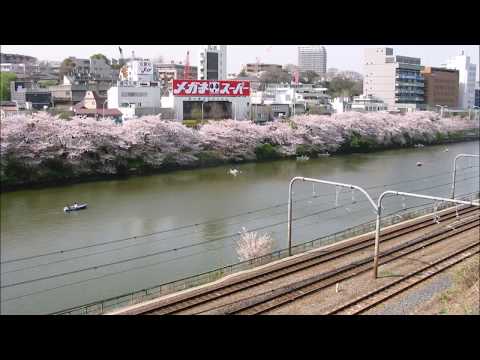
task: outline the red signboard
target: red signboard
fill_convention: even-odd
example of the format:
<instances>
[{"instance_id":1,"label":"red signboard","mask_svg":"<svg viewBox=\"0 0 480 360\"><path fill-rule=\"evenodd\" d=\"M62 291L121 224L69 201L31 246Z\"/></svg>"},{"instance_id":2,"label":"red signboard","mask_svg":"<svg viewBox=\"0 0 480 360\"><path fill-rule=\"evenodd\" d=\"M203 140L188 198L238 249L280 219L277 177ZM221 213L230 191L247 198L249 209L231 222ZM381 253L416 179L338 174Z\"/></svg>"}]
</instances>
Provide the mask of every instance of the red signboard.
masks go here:
<instances>
[{"instance_id":1,"label":"red signboard","mask_svg":"<svg viewBox=\"0 0 480 360\"><path fill-rule=\"evenodd\" d=\"M173 80L173 92L174 96L217 96L215 97L223 96L227 97L250 96L250 81L226 80Z\"/></svg>"}]
</instances>

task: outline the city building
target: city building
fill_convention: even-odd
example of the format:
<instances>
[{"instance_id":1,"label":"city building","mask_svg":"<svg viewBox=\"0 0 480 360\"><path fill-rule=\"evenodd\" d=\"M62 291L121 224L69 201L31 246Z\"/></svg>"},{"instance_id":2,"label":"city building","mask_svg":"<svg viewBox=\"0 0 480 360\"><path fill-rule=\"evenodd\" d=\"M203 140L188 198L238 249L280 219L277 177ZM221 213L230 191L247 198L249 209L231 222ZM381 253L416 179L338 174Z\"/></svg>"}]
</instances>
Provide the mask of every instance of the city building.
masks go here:
<instances>
[{"instance_id":1,"label":"city building","mask_svg":"<svg viewBox=\"0 0 480 360\"><path fill-rule=\"evenodd\" d=\"M249 75L245 76L237 76L230 79L228 80L247 81L251 84L250 85L251 91L257 91L260 87L261 83L258 77Z\"/></svg>"},{"instance_id":2,"label":"city building","mask_svg":"<svg viewBox=\"0 0 480 360\"><path fill-rule=\"evenodd\" d=\"M11 114L17 113L18 109L17 103L13 101L0 101L0 114L1 118L3 118L8 115Z\"/></svg>"},{"instance_id":3,"label":"city building","mask_svg":"<svg viewBox=\"0 0 480 360\"><path fill-rule=\"evenodd\" d=\"M96 80L101 80L112 81L117 79L119 75L119 71L112 68L110 64L107 63L105 59L101 58L97 59L93 57L90 61L90 73L92 78Z\"/></svg>"},{"instance_id":4,"label":"city building","mask_svg":"<svg viewBox=\"0 0 480 360\"><path fill-rule=\"evenodd\" d=\"M331 101L333 111L336 113L342 113L347 112L352 110L352 103L348 97L336 97L338 98L334 98L332 102Z\"/></svg>"},{"instance_id":5,"label":"city building","mask_svg":"<svg viewBox=\"0 0 480 360\"><path fill-rule=\"evenodd\" d=\"M261 103L272 106L271 107L274 117L298 115L305 113L308 107L317 104L323 103L324 96L327 89L322 88L318 89L308 86L286 86L279 84L269 84L261 94ZM258 102L258 93L254 102Z\"/></svg>"},{"instance_id":6,"label":"city building","mask_svg":"<svg viewBox=\"0 0 480 360\"><path fill-rule=\"evenodd\" d=\"M257 63L247 63L247 64L243 66L242 70L248 75L246 76L255 76L259 77L262 72L269 71L282 71L283 69L282 65L273 64Z\"/></svg>"},{"instance_id":7,"label":"city building","mask_svg":"<svg viewBox=\"0 0 480 360\"><path fill-rule=\"evenodd\" d=\"M118 78L119 74L119 70L113 69L109 63L103 58L81 59L70 57L69 59L72 65L70 70L65 75L69 77L73 83L83 85L92 85L102 83L108 83L111 87Z\"/></svg>"},{"instance_id":8,"label":"city building","mask_svg":"<svg viewBox=\"0 0 480 360\"><path fill-rule=\"evenodd\" d=\"M308 71L314 71L319 75L323 77L326 75L327 65L327 52L325 47L317 45L312 45L308 46L298 46L298 64L299 70L303 72Z\"/></svg>"},{"instance_id":9,"label":"city building","mask_svg":"<svg viewBox=\"0 0 480 360\"><path fill-rule=\"evenodd\" d=\"M161 112L161 90L154 67L151 61L147 59L136 59L129 62L121 68L118 83L114 86L110 87L107 92L108 102L108 108L118 109L127 117L131 117L133 112L136 116L151 115L155 115Z\"/></svg>"},{"instance_id":10,"label":"city building","mask_svg":"<svg viewBox=\"0 0 480 360\"><path fill-rule=\"evenodd\" d=\"M420 72L422 68L420 59L411 57L399 56L400 55L393 56L393 48L365 48L364 67L363 93L366 97L370 95L380 99L387 104L388 108L392 110L409 111L423 109L424 105L424 79Z\"/></svg>"},{"instance_id":11,"label":"city building","mask_svg":"<svg viewBox=\"0 0 480 360\"><path fill-rule=\"evenodd\" d=\"M366 112L388 111L388 105L380 99L372 95L361 95L359 96L353 97L353 101L351 105L351 111Z\"/></svg>"},{"instance_id":12,"label":"city building","mask_svg":"<svg viewBox=\"0 0 480 360\"><path fill-rule=\"evenodd\" d=\"M198 74L198 80L223 80L227 79L227 45L205 45L201 47L199 59Z\"/></svg>"},{"instance_id":13,"label":"city building","mask_svg":"<svg viewBox=\"0 0 480 360\"><path fill-rule=\"evenodd\" d=\"M152 113L155 113L155 109L161 108L161 100L160 87L156 86L142 86L124 85L118 86L111 87L107 92L108 102L108 108L114 108L129 107L134 104L138 108L150 108Z\"/></svg>"},{"instance_id":14,"label":"city building","mask_svg":"<svg viewBox=\"0 0 480 360\"><path fill-rule=\"evenodd\" d=\"M0 52L0 63L4 63L23 64L33 64L37 63L37 58L30 56L23 55L17 54L12 54L4 53Z\"/></svg>"},{"instance_id":15,"label":"city building","mask_svg":"<svg viewBox=\"0 0 480 360\"><path fill-rule=\"evenodd\" d=\"M173 85L174 109L176 121L190 120L217 119L249 120L250 92L250 83L247 81L225 80L174 80Z\"/></svg>"},{"instance_id":16,"label":"city building","mask_svg":"<svg viewBox=\"0 0 480 360\"><path fill-rule=\"evenodd\" d=\"M476 107L480 107L480 82L477 82L477 83L475 91L475 105Z\"/></svg>"},{"instance_id":17,"label":"city building","mask_svg":"<svg viewBox=\"0 0 480 360\"><path fill-rule=\"evenodd\" d=\"M458 108L459 88L459 71L451 69L432 67L425 67L421 72L424 78L424 87L425 95L424 93L425 104L430 108L440 105L447 106L451 108Z\"/></svg>"},{"instance_id":18,"label":"city building","mask_svg":"<svg viewBox=\"0 0 480 360\"><path fill-rule=\"evenodd\" d=\"M268 121L272 121L274 118L274 116L271 105L261 104L256 104L252 103L251 105L250 112L250 119L252 122L262 124L267 122Z\"/></svg>"},{"instance_id":19,"label":"city building","mask_svg":"<svg viewBox=\"0 0 480 360\"><path fill-rule=\"evenodd\" d=\"M111 118L117 121L121 120L122 116L122 112L117 109L111 108L106 108L107 99L106 97L102 97L97 93L93 91L87 91L82 101L77 104L73 107L73 111L75 115L90 117L93 117L97 119L106 117Z\"/></svg>"},{"instance_id":20,"label":"city building","mask_svg":"<svg viewBox=\"0 0 480 360\"><path fill-rule=\"evenodd\" d=\"M51 86L47 89L52 93L52 100L55 107L69 108L82 101L85 96L87 91L94 91L102 96L106 96L108 90L112 85L111 81L83 81L76 77L69 75L64 75L62 84Z\"/></svg>"},{"instance_id":21,"label":"city building","mask_svg":"<svg viewBox=\"0 0 480 360\"><path fill-rule=\"evenodd\" d=\"M41 110L52 106L52 102L51 93L48 89L38 88L33 82L26 80L16 80L10 82L10 86L11 100L17 104L18 109L25 109L29 110L33 109L37 110Z\"/></svg>"},{"instance_id":22,"label":"city building","mask_svg":"<svg viewBox=\"0 0 480 360\"><path fill-rule=\"evenodd\" d=\"M459 107L463 109L467 109L474 106L475 98L476 65L470 62L470 57L465 55L462 50L462 54L449 59L445 65L446 68L451 69L455 69L459 71Z\"/></svg>"},{"instance_id":23,"label":"city building","mask_svg":"<svg viewBox=\"0 0 480 360\"><path fill-rule=\"evenodd\" d=\"M152 85L157 86L157 81L158 77L155 70L154 64L148 59L138 59L136 60L132 60L128 62L120 69L119 76L120 81L124 84L132 85L137 86L148 86Z\"/></svg>"},{"instance_id":24,"label":"city building","mask_svg":"<svg viewBox=\"0 0 480 360\"><path fill-rule=\"evenodd\" d=\"M173 87L173 80L178 79L198 79L198 68L195 66L189 66L189 73L185 75L185 65L181 63L174 63L173 60L170 64L166 63L153 64L155 65L159 81L161 85L163 94L167 94L172 91Z\"/></svg>"}]
</instances>

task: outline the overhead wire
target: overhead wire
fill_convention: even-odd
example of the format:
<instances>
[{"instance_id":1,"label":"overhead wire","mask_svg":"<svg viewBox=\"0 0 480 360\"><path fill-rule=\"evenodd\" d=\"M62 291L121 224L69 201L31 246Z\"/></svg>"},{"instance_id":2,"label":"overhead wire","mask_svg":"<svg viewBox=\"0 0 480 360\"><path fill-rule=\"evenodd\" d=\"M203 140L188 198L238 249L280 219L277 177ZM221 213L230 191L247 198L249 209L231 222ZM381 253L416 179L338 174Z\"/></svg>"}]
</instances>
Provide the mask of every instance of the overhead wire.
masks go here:
<instances>
[{"instance_id":1,"label":"overhead wire","mask_svg":"<svg viewBox=\"0 0 480 360\"><path fill-rule=\"evenodd\" d=\"M284 206L288 204L287 202L267 207L224 217L188 225L184 225L151 233L118 239L72 248L54 251L46 253L10 259L1 262L0 264L4 265L15 262L35 259L41 257L68 253L69 252L75 251L122 242L135 239L142 238L169 232L176 231L201 225L213 223L228 219L251 214ZM383 187L396 185L410 182L414 182L434 177L437 177L443 174L452 174L448 171L443 172L419 178L411 179L394 183L377 185L364 188L367 190ZM331 194L319 194L317 195L295 200L294 203L305 201L320 197L331 196ZM471 166L469 167L462 168L456 172L459 173L468 169L477 167L479 166ZM192 233L188 233L180 236L187 236ZM179 236L173 236L176 238Z\"/></svg>"},{"instance_id":2,"label":"overhead wire","mask_svg":"<svg viewBox=\"0 0 480 360\"><path fill-rule=\"evenodd\" d=\"M181 259L190 257L211 251L217 251L229 244L225 243L220 246L216 248L212 249L204 250L199 252L178 257L151 264L144 265L115 272L98 276L92 278L84 279L70 283L64 284L50 288L37 291L13 297L2 300L1 303L5 303L22 298L59 289L60 288L76 285L87 282L127 272L141 269L158 265ZM397 211L402 212L407 210L424 206L430 204L430 202L425 203ZM327 235L307 241L306 243L318 240L322 238L330 236L331 235ZM463 194L460 194L459 197L473 194L477 193L476 190L475 192ZM169 282L179 281L186 278L182 278ZM163 284L148 288L149 289L160 286ZM362 224L358 224L352 227L361 226ZM121 295L116 297L117 298L126 295ZM363 224L372 223L371 221ZM391 216L395 214L390 214ZM143 289L138 291L145 290Z\"/></svg>"},{"instance_id":3,"label":"overhead wire","mask_svg":"<svg viewBox=\"0 0 480 360\"><path fill-rule=\"evenodd\" d=\"M66 272L48 275L32 279L20 281L0 286L3 289L26 284L68 275L91 270L96 270L107 267L133 261L173 252L206 244L210 244L214 242L232 237L238 235L238 233L228 235L219 237L213 239L207 240L192 244L188 244L174 248L164 250L160 250L155 252L115 261L103 264L95 265L79 269L67 271ZM292 219L292 221L296 221L323 213L336 209L338 208L336 207L323 209L314 213L302 216ZM261 230L279 225L285 224L288 221L282 221L272 224L265 225L249 230L252 231L256 231ZM421 191L450 185L450 183L438 185L430 187L414 190L417 191ZM464 179L457 182L468 180L475 177ZM363 202L368 201L366 199L358 202Z\"/></svg>"}]
</instances>

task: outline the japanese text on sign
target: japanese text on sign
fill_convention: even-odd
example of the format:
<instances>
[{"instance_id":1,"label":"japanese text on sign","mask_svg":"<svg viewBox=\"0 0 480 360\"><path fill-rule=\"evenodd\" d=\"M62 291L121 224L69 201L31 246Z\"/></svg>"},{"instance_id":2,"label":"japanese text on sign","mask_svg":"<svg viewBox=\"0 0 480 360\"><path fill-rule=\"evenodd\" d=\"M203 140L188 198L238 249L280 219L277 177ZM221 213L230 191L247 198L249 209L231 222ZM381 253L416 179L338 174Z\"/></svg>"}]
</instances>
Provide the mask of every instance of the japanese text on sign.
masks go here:
<instances>
[{"instance_id":1,"label":"japanese text on sign","mask_svg":"<svg viewBox=\"0 0 480 360\"><path fill-rule=\"evenodd\" d=\"M173 80L173 92L175 96L250 96L250 85L249 81L227 80L211 81L213 80Z\"/></svg>"}]
</instances>

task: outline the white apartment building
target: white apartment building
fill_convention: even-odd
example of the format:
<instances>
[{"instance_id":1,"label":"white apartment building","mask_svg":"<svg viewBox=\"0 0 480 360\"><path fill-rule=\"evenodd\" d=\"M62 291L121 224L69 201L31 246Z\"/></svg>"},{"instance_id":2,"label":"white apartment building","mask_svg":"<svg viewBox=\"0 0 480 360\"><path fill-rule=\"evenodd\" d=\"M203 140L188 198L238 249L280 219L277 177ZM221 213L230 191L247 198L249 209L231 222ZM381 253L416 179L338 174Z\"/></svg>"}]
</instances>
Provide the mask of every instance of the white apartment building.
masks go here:
<instances>
[{"instance_id":1,"label":"white apartment building","mask_svg":"<svg viewBox=\"0 0 480 360\"><path fill-rule=\"evenodd\" d=\"M108 101L108 108L118 108L126 118L130 116L133 108L137 116L138 115L156 114L160 112L161 104L161 89L158 85L152 63L147 59L141 60L134 60L129 62L121 69L117 86L112 87L107 91Z\"/></svg>"},{"instance_id":2,"label":"white apartment building","mask_svg":"<svg viewBox=\"0 0 480 360\"><path fill-rule=\"evenodd\" d=\"M301 72L308 71L313 71L322 76L326 76L327 66L327 52L324 46L316 45L311 45L307 46L298 46L298 66Z\"/></svg>"},{"instance_id":3,"label":"white apartment building","mask_svg":"<svg viewBox=\"0 0 480 360\"><path fill-rule=\"evenodd\" d=\"M227 75L227 45L202 45L199 58L198 75L198 80L226 80L228 76Z\"/></svg>"},{"instance_id":4,"label":"white apartment building","mask_svg":"<svg viewBox=\"0 0 480 360\"><path fill-rule=\"evenodd\" d=\"M396 110L404 109L413 110L422 108L424 101L424 79L420 72L422 68L420 58L407 57L395 55L394 57L392 48L366 48L364 58L364 71L363 94L367 96L371 95L381 100L386 103L389 109Z\"/></svg>"},{"instance_id":5,"label":"white apartment building","mask_svg":"<svg viewBox=\"0 0 480 360\"><path fill-rule=\"evenodd\" d=\"M459 71L459 107L463 109L467 109L473 107L475 104L475 91L476 69L476 65L470 62L470 56L465 56L462 50L462 54L454 57L448 60L445 67L449 69L455 69Z\"/></svg>"},{"instance_id":6,"label":"white apartment building","mask_svg":"<svg viewBox=\"0 0 480 360\"><path fill-rule=\"evenodd\" d=\"M336 97L338 98L334 98L332 102L331 101L332 108L335 113L342 113L347 112L352 110L352 104L349 98L347 97Z\"/></svg>"},{"instance_id":7,"label":"white apartment building","mask_svg":"<svg viewBox=\"0 0 480 360\"><path fill-rule=\"evenodd\" d=\"M371 95L361 95L353 98L353 101L351 105L351 111L368 112L387 111L388 107L382 100Z\"/></svg>"},{"instance_id":8,"label":"white apartment building","mask_svg":"<svg viewBox=\"0 0 480 360\"><path fill-rule=\"evenodd\" d=\"M152 82L156 82L157 76L155 72L154 66L152 62L148 59L142 59L138 60L134 60L130 61L120 69L119 77L120 81L124 84L128 83L129 84L147 86Z\"/></svg>"}]
</instances>

